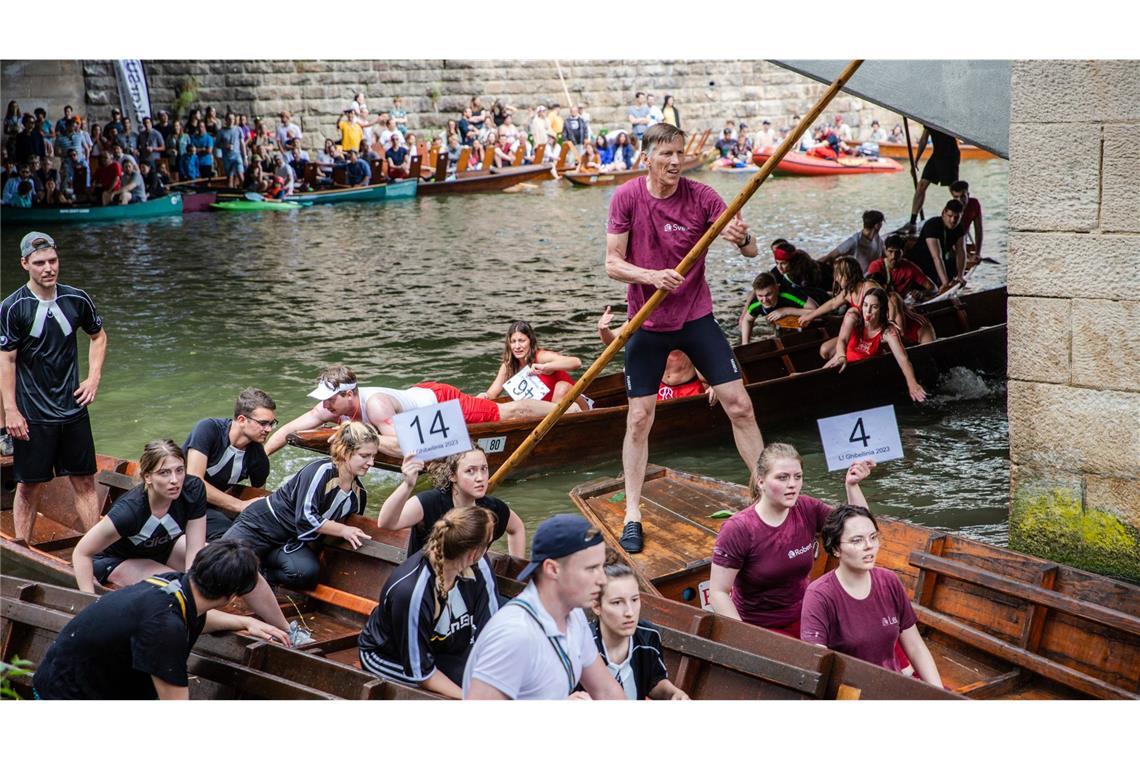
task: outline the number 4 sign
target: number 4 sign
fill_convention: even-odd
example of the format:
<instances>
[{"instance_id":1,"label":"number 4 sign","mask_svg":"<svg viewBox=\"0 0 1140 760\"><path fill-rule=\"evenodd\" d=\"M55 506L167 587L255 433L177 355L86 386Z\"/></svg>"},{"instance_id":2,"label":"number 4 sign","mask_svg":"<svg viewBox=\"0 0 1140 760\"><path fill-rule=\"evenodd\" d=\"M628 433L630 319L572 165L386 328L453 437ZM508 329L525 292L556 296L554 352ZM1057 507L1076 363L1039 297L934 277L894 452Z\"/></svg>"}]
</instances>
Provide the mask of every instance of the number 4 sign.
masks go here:
<instances>
[{"instance_id":1,"label":"number 4 sign","mask_svg":"<svg viewBox=\"0 0 1140 760\"><path fill-rule=\"evenodd\" d=\"M541 399L549 392L549 388L529 364L504 383L504 388L514 401L526 399Z\"/></svg>"},{"instance_id":2,"label":"number 4 sign","mask_svg":"<svg viewBox=\"0 0 1140 760\"><path fill-rule=\"evenodd\" d=\"M888 405L867 410L817 420L829 470L847 469L854 461L870 458L877 463L904 457L893 405Z\"/></svg>"},{"instance_id":3,"label":"number 4 sign","mask_svg":"<svg viewBox=\"0 0 1140 760\"><path fill-rule=\"evenodd\" d=\"M405 454L414 454L420 461L428 461L467 451L472 448L459 401L455 399L443 403L416 409L396 415L392 418L401 450Z\"/></svg>"}]
</instances>

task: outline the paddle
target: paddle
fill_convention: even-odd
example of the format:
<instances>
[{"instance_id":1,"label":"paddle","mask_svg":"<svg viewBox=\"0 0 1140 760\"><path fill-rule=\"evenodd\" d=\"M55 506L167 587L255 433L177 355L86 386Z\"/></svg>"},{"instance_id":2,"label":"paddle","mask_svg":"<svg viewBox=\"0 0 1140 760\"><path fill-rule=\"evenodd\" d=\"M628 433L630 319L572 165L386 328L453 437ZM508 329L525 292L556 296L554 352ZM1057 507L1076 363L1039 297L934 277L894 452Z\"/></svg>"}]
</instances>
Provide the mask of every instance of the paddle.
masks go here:
<instances>
[{"instance_id":1,"label":"paddle","mask_svg":"<svg viewBox=\"0 0 1140 760\"><path fill-rule=\"evenodd\" d=\"M819 101L765 162L758 173L754 174L738 195L675 268L678 274L684 276L706 251L708 247L741 209L813 122L820 117L824 110L863 62L857 59L852 61L829 87ZM635 332L669 294L659 289L632 318L628 320L612 341L563 398L543 419L504 463L499 467L488 483L488 493L506 477L510 470L526 457L534 447L556 423L581 393L600 373L617 352L621 350Z\"/></svg>"},{"instance_id":2,"label":"paddle","mask_svg":"<svg viewBox=\"0 0 1140 760\"><path fill-rule=\"evenodd\" d=\"M208 182L211 178L200 178L192 180L185 180L177 182L171 183L166 187L170 188L179 187L179 186L196 184L202 182Z\"/></svg>"}]
</instances>

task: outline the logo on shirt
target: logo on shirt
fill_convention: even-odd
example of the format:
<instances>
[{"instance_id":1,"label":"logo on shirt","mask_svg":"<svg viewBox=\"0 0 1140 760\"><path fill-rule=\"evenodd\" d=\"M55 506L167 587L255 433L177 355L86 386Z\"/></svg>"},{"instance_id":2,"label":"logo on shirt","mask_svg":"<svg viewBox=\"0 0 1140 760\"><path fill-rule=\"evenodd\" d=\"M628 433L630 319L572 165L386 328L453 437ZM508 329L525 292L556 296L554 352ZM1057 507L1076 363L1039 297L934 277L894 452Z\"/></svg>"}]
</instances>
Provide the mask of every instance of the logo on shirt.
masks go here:
<instances>
[{"instance_id":1,"label":"logo on shirt","mask_svg":"<svg viewBox=\"0 0 1140 760\"><path fill-rule=\"evenodd\" d=\"M682 225L678 224L670 223L666 223L663 228L663 232L689 232L688 228Z\"/></svg>"},{"instance_id":2,"label":"logo on shirt","mask_svg":"<svg viewBox=\"0 0 1140 760\"><path fill-rule=\"evenodd\" d=\"M790 550L788 552L788 558L793 559L796 557L811 551L814 545L814 541L798 549Z\"/></svg>"},{"instance_id":3,"label":"logo on shirt","mask_svg":"<svg viewBox=\"0 0 1140 760\"><path fill-rule=\"evenodd\" d=\"M899 622L897 616L888 616L882 618L882 626L897 626Z\"/></svg>"}]
</instances>

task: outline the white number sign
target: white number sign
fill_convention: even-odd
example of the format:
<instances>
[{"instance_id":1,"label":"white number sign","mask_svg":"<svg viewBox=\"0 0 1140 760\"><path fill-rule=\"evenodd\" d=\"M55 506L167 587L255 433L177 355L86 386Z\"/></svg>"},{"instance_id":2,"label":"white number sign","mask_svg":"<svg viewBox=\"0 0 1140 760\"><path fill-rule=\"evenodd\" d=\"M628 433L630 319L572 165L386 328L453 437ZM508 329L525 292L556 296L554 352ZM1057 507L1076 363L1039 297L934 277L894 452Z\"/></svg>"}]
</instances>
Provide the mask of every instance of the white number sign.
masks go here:
<instances>
[{"instance_id":1,"label":"white number sign","mask_svg":"<svg viewBox=\"0 0 1140 760\"><path fill-rule=\"evenodd\" d=\"M504 388L513 400L532 399L541 399L551 390L543 381L538 374L533 371L532 367L528 365L505 382Z\"/></svg>"},{"instance_id":2,"label":"white number sign","mask_svg":"<svg viewBox=\"0 0 1140 760\"><path fill-rule=\"evenodd\" d=\"M415 454L420 461L428 461L467 451L472 448L459 401L454 399L449 401L398 414L392 418L401 450L405 454Z\"/></svg>"},{"instance_id":3,"label":"white number sign","mask_svg":"<svg viewBox=\"0 0 1140 760\"><path fill-rule=\"evenodd\" d=\"M477 445L482 448L486 454L501 453L505 450L506 436L496 436L498 437L483 438L477 439Z\"/></svg>"},{"instance_id":4,"label":"white number sign","mask_svg":"<svg viewBox=\"0 0 1140 760\"><path fill-rule=\"evenodd\" d=\"M817 420L829 470L847 469L854 461L869 458L877 463L904 457L893 405L888 405L867 410Z\"/></svg>"}]
</instances>

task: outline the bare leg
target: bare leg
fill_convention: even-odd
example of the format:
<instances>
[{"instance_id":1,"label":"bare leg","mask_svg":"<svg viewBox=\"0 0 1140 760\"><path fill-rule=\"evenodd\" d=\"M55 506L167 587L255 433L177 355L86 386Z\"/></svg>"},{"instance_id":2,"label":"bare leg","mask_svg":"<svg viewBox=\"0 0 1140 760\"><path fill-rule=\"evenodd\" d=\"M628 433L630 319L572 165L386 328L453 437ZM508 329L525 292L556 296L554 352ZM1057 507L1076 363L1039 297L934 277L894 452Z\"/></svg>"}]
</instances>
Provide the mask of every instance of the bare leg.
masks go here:
<instances>
[{"instance_id":1,"label":"bare leg","mask_svg":"<svg viewBox=\"0 0 1140 760\"><path fill-rule=\"evenodd\" d=\"M166 564L170 567L180 572L185 572L189 569L186 565L186 550L187 538L184 533L175 543L170 555L167 558Z\"/></svg>"},{"instance_id":2,"label":"bare leg","mask_svg":"<svg viewBox=\"0 0 1140 760\"><path fill-rule=\"evenodd\" d=\"M16 537L30 544L34 531L34 526L37 515L37 511L34 505L38 503L38 496L43 484L39 483L18 483L13 504L13 513Z\"/></svg>"},{"instance_id":3,"label":"bare leg","mask_svg":"<svg viewBox=\"0 0 1140 760\"><path fill-rule=\"evenodd\" d=\"M754 412L750 397L741 380L737 380L715 386L717 397L731 421L736 448L751 475L755 468L764 445Z\"/></svg>"},{"instance_id":4,"label":"bare leg","mask_svg":"<svg viewBox=\"0 0 1140 760\"><path fill-rule=\"evenodd\" d=\"M263 576L259 575L254 589L242 598L260 619L283 630L289 630L289 623L281 611L274 593Z\"/></svg>"},{"instance_id":5,"label":"bare leg","mask_svg":"<svg viewBox=\"0 0 1140 760\"><path fill-rule=\"evenodd\" d=\"M919 179L913 198L911 216L916 218L922 209L925 198L926 190L930 183L924 179Z\"/></svg>"},{"instance_id":6,"label":"bare leg","mask_svg":"<svg viewBox=\"0 0 1140 760\"><path fill-rule=\"evenodd\" d=\"M553 391L552 399L554 403L558 403L571 389L573 385L565 381L559 381L556 385Z\"/></svg>"},{"instance_id":7,"label":"bare leg","mask_svg":"<svg viewBox=\"0 0 1140 760\"><path fill-rule=\"evenodd\" d=\"M648 437L655 417L656 395L628 399L627 428L623 442L622 459L626 500L625 522L641 521L640 500L648 458Z\"/></svg>"},{"instance_id":8,"label":"bare leg","mask_svg":"<svg viewBox=\"0 0 1140 760\"><path fill-rule=\"evenodd\" d=\"M75 509L84 527L89 530L100 520L100 513L94 479L93 475L68 476L75 493Z\"/></svg>"},{"instance_id":9,"label":"bare leg","mask_svg":"<svg viewBox=\"0 0 1140 760\"><path fill-rule=\"evenodd\" d=\"M160 573L167 573L180 570L174 567L159 563L149 559L130 559L119 564L108 576L108 580L116 586L122 588L129 586Z\"/></svg>"},{"instance_id":10,"label":"bare leg","mask_svg":"<svg viewBox=\"0 0 1140 760\"><path fill-rule=\"evenodd\" d=\"M558 405L554 403L533 399L522 399L517 401L506 402L499 405L500 420L504 421L545 416ZM569 405L565 413L575 413L581 411L577 403Z\"/></svg>"},{"instance_id":11,"label":"bare leg","mask_svg":"<svg viewBox=\"0 0 1140 760\"><path fill-rule=\"evenodd\" d=\"M823 359L830 359L835 352L838 341L838 338L830 338L822 343L820 346L820 354Z\"/></svg>"}]
</instances>

